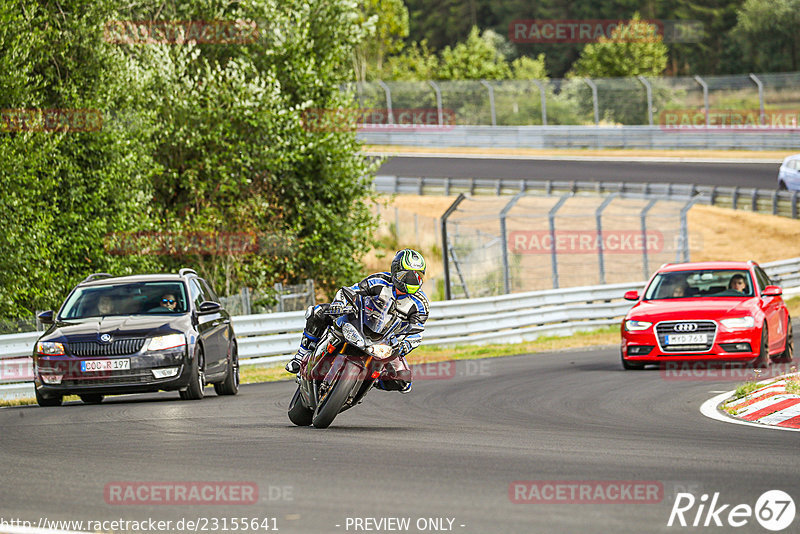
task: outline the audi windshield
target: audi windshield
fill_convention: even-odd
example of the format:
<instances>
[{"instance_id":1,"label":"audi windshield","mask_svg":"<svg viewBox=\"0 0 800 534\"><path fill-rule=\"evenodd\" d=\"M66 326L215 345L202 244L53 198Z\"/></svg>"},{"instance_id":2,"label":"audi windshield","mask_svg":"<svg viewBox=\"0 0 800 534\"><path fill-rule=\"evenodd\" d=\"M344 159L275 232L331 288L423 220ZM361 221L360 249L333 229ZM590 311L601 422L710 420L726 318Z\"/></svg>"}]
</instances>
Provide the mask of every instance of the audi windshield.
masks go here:
<instances>
[{"instance_id":1,"label":"audi windshield","mask_svg":"<svg viewBox=\"0 0 800 534\"><path fill-rule=\"evenodd\" d=\"M655 277L647 289L644 299L650 300L709 297L753 297L754 291L751 276L748 270L732 269L719 269L717 270L701 270L662 272Z\"/></svg>"},{"instance_id":2,"label":"audi windshield","mask_svg":"<svg viewBox=\"0 0 800 534\"><path fill-rule=\"evenodd\" d=\"M184 286L181 282L142 282L126 284L90 286L78 288L70 295L59 316L60 320L68 320L95 317L147 314L173 314L186 312L187 304Z\"/></svg>"}]
</instances>

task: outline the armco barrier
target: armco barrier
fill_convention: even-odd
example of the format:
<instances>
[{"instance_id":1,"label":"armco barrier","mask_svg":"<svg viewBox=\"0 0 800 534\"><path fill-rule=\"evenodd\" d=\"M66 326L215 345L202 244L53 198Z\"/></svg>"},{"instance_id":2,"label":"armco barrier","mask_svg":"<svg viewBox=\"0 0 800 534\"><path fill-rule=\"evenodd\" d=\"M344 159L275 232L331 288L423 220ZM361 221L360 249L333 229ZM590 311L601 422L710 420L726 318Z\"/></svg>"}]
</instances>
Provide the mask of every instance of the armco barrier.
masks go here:
<instances>
[{"instance_id":1,"label":"armco barrier","mask_svg":"<svg viewBox=\"0 0 800 534\"><path fill-rule=\"evenodd\" d=\"M431 313L424 336L424 345L510 343L533 339L542 335L564 335L616 324L632 305L621 297L628 290L640 290L645 283L641 282L518 293L492 297L435 302L431 304ZM296 350L304 323L304 312L290 312L264 315L233 316L233 324L237 335L241 365L245 366L284 361ZM31 380L30 355L39 332L0 336L0 378L9 377L3 382L22 382ZM776 282L786 289L787 296L800 292L800 257L761 265ZM0 386L1 395L13 386Z\"/></svg>"},{"instance_id":2,"label":"armco barrier","mask_svg":"<svg viewBox=\"0 0 800 534\"><path fill-rule=\"evenodd\" d=\"M701 203L722 207L797 218L800 210L800 191L780 191L776 189L764 189L691 184L576 181L549 181L521 179L463 178L433 177L401 177L390 175L377 175L374 180L375 190L380 193L389 193L419 195L456 195L460 193L476 195L513 195L523 191L552 195L562 195L566 193L603 195L617 193L630 196L643 195L654 195L665 199L678 198L683 199L698 196Z\"/></svg>"},{"instance_id":3,"label":"armco barrier","mask_svg":"<svg viewBox=\"0 0 800 534\"><path fill-rule=\"evenodd\" d=\"M409 127L392 130L364 129L358 131L357 138L366 145L393 145L438 148L456 147L534 149L625 149L670 150L686 149L711 150L792 150L797 148L797 131L791 130L723 131L712 128L705 129L699 128L689 131L672 131L655 126L451 126L447 128L435 127Z\"/></svg>"}]
</instances>

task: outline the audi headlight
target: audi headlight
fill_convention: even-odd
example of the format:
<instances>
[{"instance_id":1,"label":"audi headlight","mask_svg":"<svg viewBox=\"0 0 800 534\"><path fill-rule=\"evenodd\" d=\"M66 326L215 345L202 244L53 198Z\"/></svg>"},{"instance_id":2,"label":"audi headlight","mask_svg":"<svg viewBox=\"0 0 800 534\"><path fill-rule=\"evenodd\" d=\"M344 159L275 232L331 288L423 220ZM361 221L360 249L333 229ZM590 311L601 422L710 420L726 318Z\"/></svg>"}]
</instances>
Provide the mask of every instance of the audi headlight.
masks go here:
<instances>
[{"instance_id":1,"label":"audi headlight","mask_svg":"<svg viewBox=\"0 0 800 534\"><path fill-rule=\"evenodd\" d=\"M170 334L167 335L151 338L147 345L147 351L158 351L180 347L186 345L185 335L181 334Z\"/></svg>"},{"instance_id":2,"label":"audi headlight","mask_svg":"<svg viewBox=\"0 0 800 534\"><path fill-rule=\"evenodd\" d=\"M361 335L351 323L347 322L342 327L342 331L346 341L351 344L356 346L360 348L363 348L365 344L363 337Z\"/></svg>"},{"instance_id":3,"label":"audi headlight","mask_svg":"<svg viewBox=\"0 0 800 534\"><path fill-rule=\"evenodd\" d=\"M720 321L726 328L731 329L738 329L753 328L755 325L755 320L753 316L748 316L744 317L723 319Z\"/></svg>"},{"instance_id":4,"label":"audi headlight","mask_svg":"<svg viewBox=\"0 0 800 534\"><path fill-rule=\"evenodd\" d=\"M376 359L381 360L390 358L392 356L393 350L390 345L382 344L374 345L369 348L371 353Z\"/></svg>"},{"instance_id":5,"label":"audi headlight","mask_svg":"<svg viewBox=\"0 0 800 534\"><path fill-rule=\"evenodd\" d=\"M36 351L38 354L50 356L56 356L65 355L65 352L63 344L58 342L43 342L39 341L41 342L37 342Z\"/></svg>"},{"instance_id":6,"label":"audi headlight","mask_svg":"<svg viewBox=\"0 0 800 534\"><path fill-rule=\"evenodd\" d=\"M652 322L633 320L625 320L625 327L627 331L642 331L646 330L652 326Z\"/></svg>"}]
</instances>

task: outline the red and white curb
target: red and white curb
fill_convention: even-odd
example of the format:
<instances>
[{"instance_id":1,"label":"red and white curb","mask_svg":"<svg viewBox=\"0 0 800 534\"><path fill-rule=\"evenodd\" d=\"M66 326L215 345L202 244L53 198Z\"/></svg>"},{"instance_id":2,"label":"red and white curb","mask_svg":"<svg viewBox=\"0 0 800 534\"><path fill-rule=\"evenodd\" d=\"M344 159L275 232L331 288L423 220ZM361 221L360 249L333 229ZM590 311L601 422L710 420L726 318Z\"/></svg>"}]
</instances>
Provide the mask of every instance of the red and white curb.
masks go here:
<instances>
[{"instance_id":1,"label":"red and white curb","mask_svg":"<svg viewBox=\"0 0 800 534\"><path fill-rule=\"evenodd\" d=\"M701 407L700 411L706 416L716 420L756 427L795 431L800 431L800 395L786 392L786 378L799 374L794 373L777 379L770 379L759 383L762 387L739 399L731 401L735 391L724 392L705 402ZM732 412L722 411L723 406Z\"/></svg>"}]
</instances>

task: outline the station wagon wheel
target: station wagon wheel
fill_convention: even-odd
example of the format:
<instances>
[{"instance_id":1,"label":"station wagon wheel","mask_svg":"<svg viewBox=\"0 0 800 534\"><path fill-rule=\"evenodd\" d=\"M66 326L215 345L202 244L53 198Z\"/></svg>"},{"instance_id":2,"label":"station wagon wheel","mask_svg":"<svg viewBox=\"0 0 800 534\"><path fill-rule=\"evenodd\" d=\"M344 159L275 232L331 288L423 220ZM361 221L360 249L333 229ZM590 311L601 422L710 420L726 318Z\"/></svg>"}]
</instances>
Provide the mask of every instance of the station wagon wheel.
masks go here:
<instances>
[{"instance_id":1,"label":"station wagon wheel","mask_svg":"<svg viewBox=\"0 0 800 534\"><path fill-rule=\"evenodd\" d=\"M217 395L237 395L240 381L239 370L238 349L236 343L233 343L231 349L231 354L228 363L228 368L225 379L222 382L214 383L214 389Z\"/></svg>"},{"instance_id":2,"label":"station wagon wheel","mask_svg":"<svg viewBox=\"0 0 800 534\"><path fill-rule=\"evenodd\" d=\"M765 320L762 329L762 333L759 354L758 358L753 362L753 368L768 368L770 361L769 357L768 338L768 326Z\"/></svg>"},{"instance_id":3,"label":"station wagon wheel","mask_svg":"<svg viewBox=\"0 0 800 534\"><path fill-rule=\"evenodd\" d=\"M86 393L88 394L83 394L79 395L82 402L86 404L98 404L102 402L104 398L104 395L100 394Z\"/></svg>"},{"instance_id":4,"label":"station wagon wheel","mask_svg":"<svg viewBox=\"0 0 800 534\"><path fill-rule=\"evenodd\" d=\"M784 351L772 360L778 363L791 363L793 360L793 327L791 321L791 317L787 317L787 324L788 324L786 337Z\"/></svg>"},{"instance_id":5,"label":"station wagon wheel","mask_svg":"<svg viewBox=\"0 0 800 534\"><path fill-rule=\"evenodd\" d=\"M620 353L622 365L625 370L641 370L644 368L644 364L640 363L635 363L627 361L621 353Z\"/></svg>"},{"instance_id":6,"label":"station wagon wheel","mask_svg":"<svg viewBox=\"0 0 800 534\"><path fill-rule=\"evenodd\" d=\"M63 395L56 395L51 397L47 397L41 394L38 389L35 389L35 393L37 404L42 407L62 406Z\"/></svg>"},{"instance_id":7,"label":"station wagon wheel","mask_svg":"<svg viewBox=\"0 0 800 534\"><path fill-rule=\"evenodd\" d=\"M190 365L190 377L189 384L186 391L180 391L180 397L185 400L198 400L203 398L204 394L204 387L205 383L204 378L204 374L202 369L204 360L203 359L203 353L202 348L198 347Z\"/></svg>"}]
</instances>

